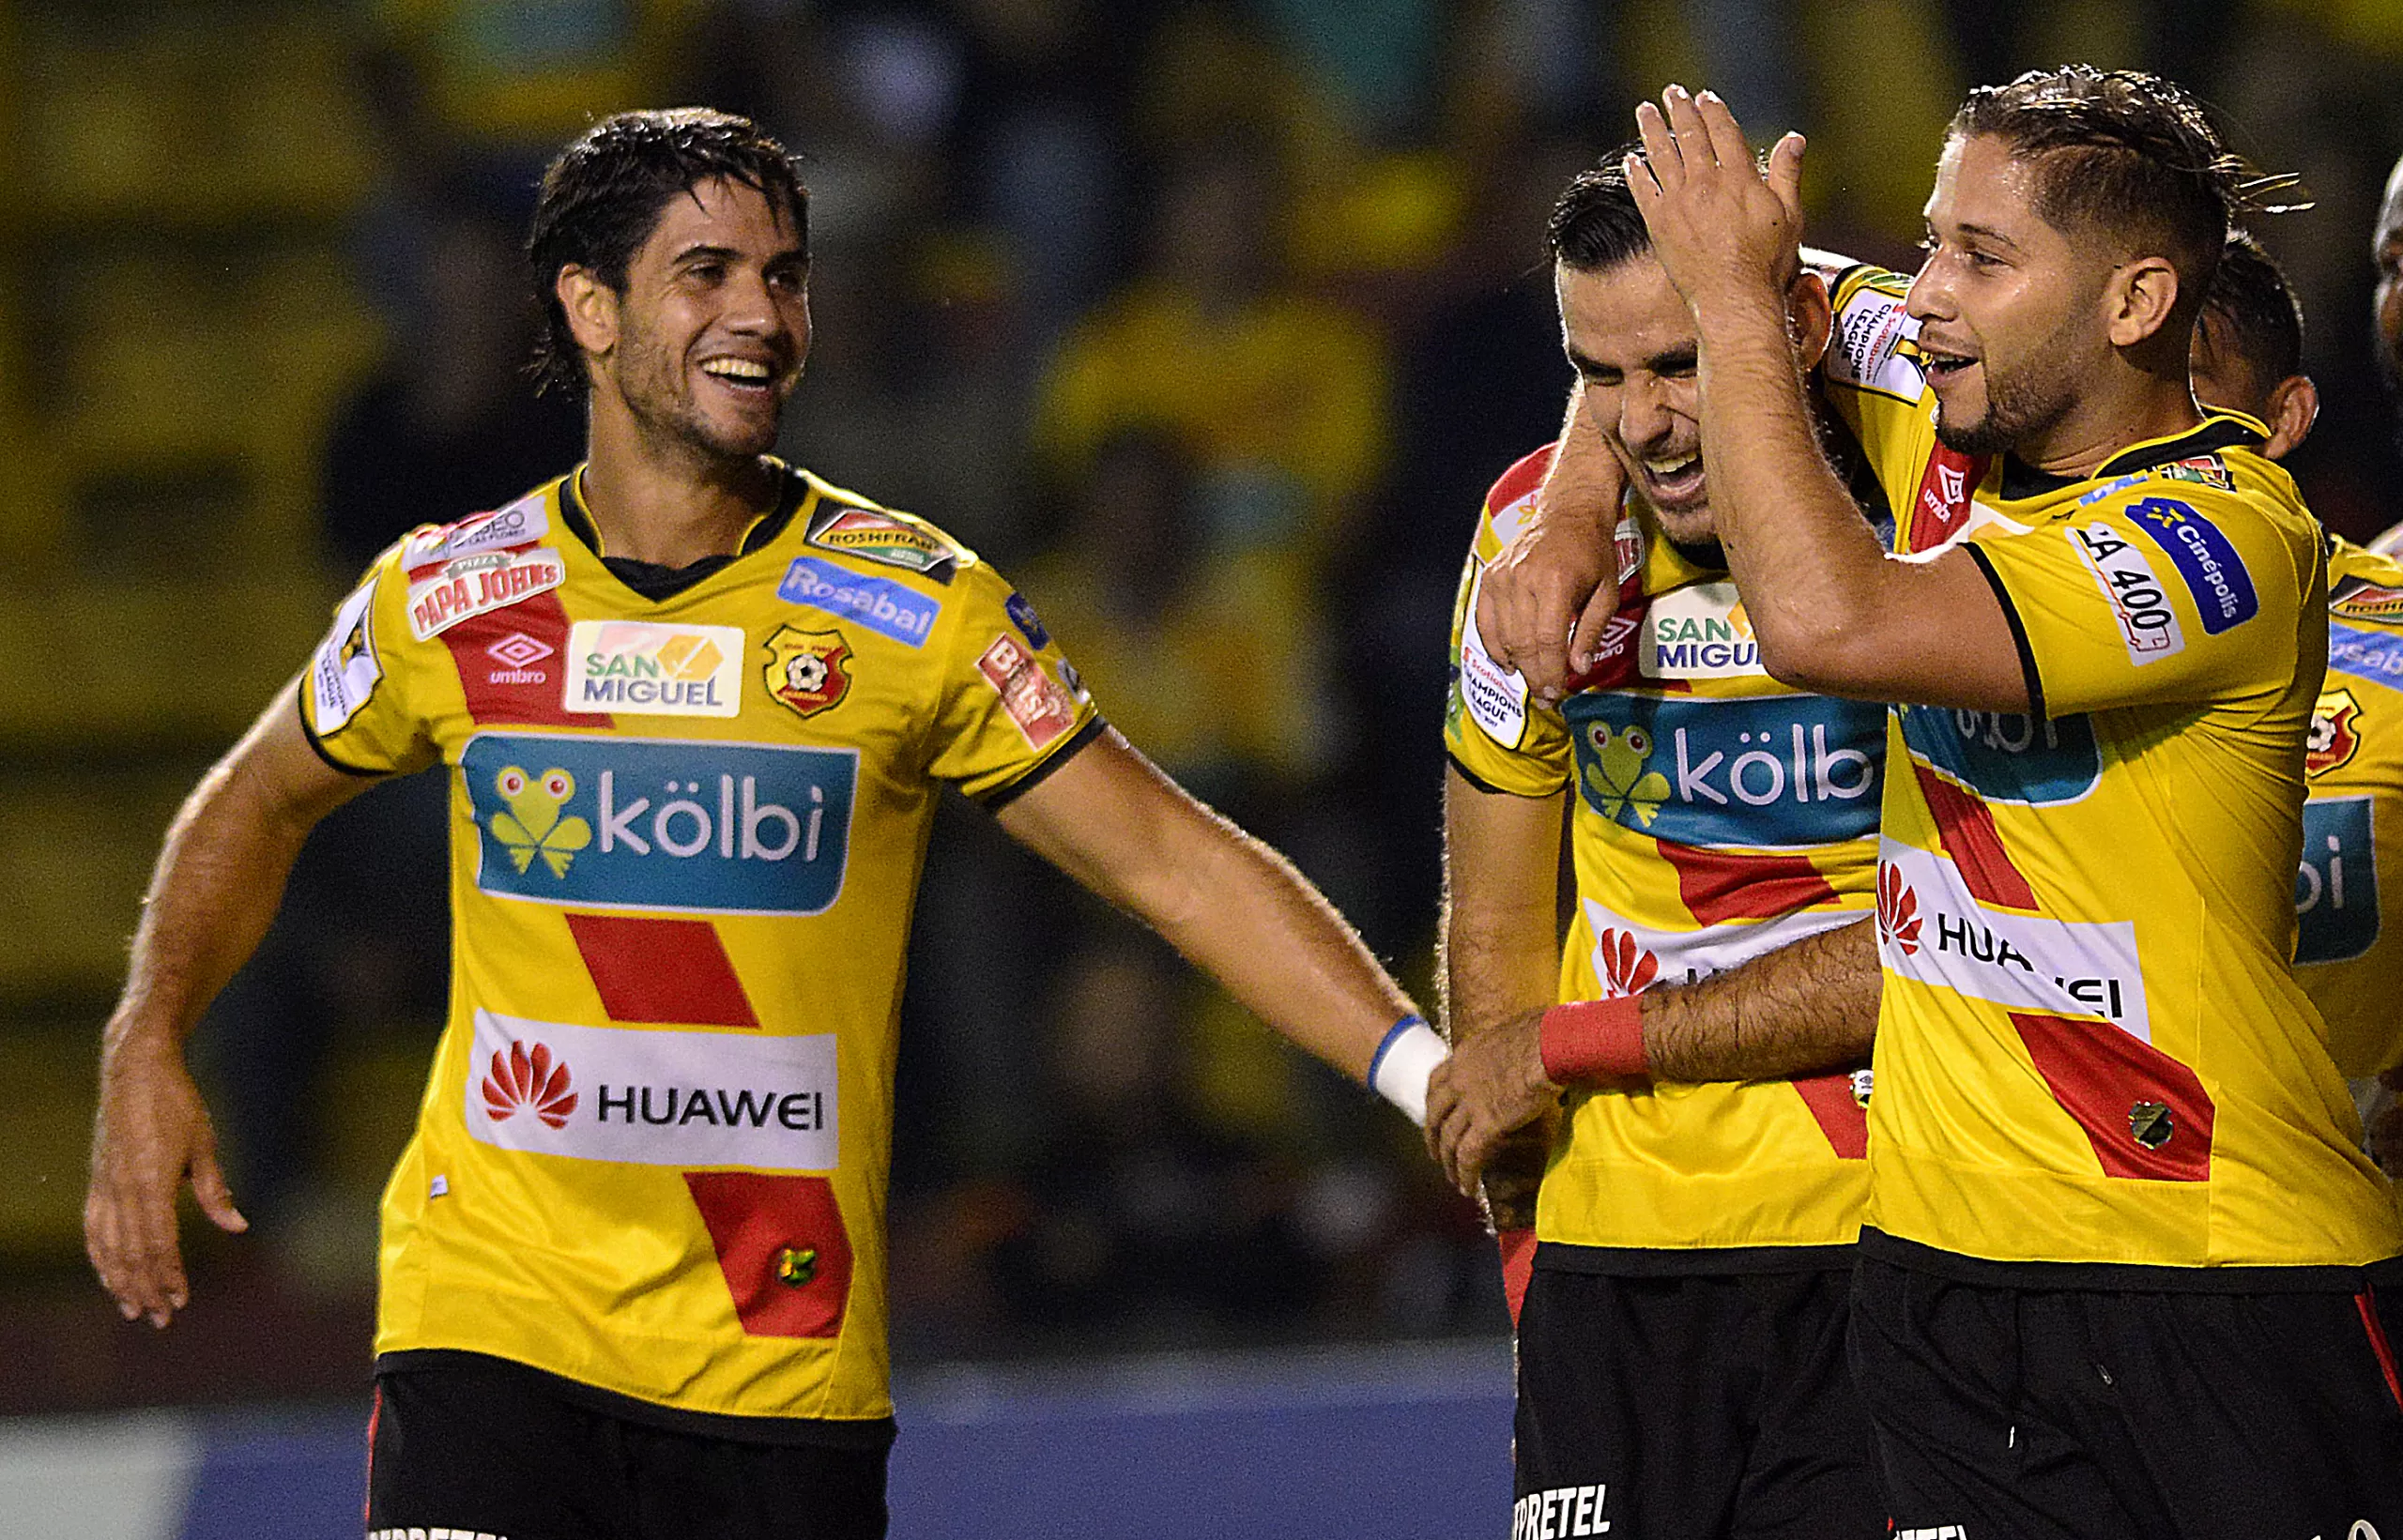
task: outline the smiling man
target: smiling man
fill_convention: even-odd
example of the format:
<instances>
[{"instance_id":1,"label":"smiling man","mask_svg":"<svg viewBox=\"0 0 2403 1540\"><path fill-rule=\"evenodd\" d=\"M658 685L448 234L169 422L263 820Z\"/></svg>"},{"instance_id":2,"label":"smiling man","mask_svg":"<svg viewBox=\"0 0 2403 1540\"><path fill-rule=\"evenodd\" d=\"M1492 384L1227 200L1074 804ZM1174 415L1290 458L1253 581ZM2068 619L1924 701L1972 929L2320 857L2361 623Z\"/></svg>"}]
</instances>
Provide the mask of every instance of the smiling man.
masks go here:
<instances>
[{"instance_id":1,"label":"smiling man","mask_svg":"<svg viewBox=\"0 0 2403 1540\"><path fill-rule=\"evenodd\" d=\"M545 376L589 397L587 463L497 512L413 532L376 562L300 677L192 795L169 835L104 1050L85 1235L96 1271L125 1314L162 1326L187 1301L174 1203L186 1179L214 1222L241 1229L181 1049L191 1025L264 933L294 855L314 821L375 779L439 765L452 782L452 1003L415 1134L386 1189L367 1527L375 1534L873 1537L884 1533L888 1399L883 1226L903 952L929 822L943 785L981 801L1011 833L1156 929L1293 1041L1414 1108L1442 1047L1351 931L1290 865L1185 795L1103 724L1024 599L941 531L766 457L808 347L806 198L788 155L742 118L685 109L610 117L572 145L546 173L528 249L548 318Z\"/></svg>"}]
</instances>

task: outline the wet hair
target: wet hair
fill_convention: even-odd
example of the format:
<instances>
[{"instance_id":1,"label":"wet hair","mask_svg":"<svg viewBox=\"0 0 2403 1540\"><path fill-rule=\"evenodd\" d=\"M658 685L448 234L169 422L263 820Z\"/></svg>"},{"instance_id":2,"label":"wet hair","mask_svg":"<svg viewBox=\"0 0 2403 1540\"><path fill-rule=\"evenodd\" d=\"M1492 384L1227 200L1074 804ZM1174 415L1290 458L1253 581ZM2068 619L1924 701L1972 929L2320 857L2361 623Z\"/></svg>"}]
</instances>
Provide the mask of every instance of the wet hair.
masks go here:
<instances>
[{"instance_id":1,"label":"wet hair","mask_svg":"<svg viewBox=\"0 0 2403 1540\"><path fill-rule=\"evenodd\" d=\"M757 190L789 221L807 254L807 195L795 157L749 120L703 107L620 113L597 123L559 155L545 169L525 249L545 320L537 339L532 372L537 390L582 391L587 383L581 355L556 290L557 276L568 265L583 267L622 295L632 261L671 201L707 181L727 180Z\"/></svg>"},{"instance_id":2,"label":"wet hair","mask_svg":"<svg viewBox=\"0 0 2403 1540\"><path fill-rule=\"evenodd\" d=\"M1605 155L1598 164L1577 174L1557 197L1547 223L1546 244L1553 260L1575 271L1603 272L1651 250L1651 239L1623 168L1625 156L1641 151L1641 145L1632 144Z\"/></svg>"},{"instance_id":3,"label":"wet hair","mask_svg":"<svg viewBox=\"0 0 2403 1540\"><path fill-rule=\"evenodd\" d=\"M2007 85L1981 87L1970 94L1950 124L1950 137L1995 136L2033 171L2035 210L2047 222L2072 238L2105 232L2122 252L2165 257L2177 269L2181 310L2192 316L2207 293L2230 231L2251 206L2246 163L2227 151L2199 103L2182 86L2150 73L2075 65L2025 73Z\"/></svg>"},{"instance_id":4,"label":"wet hair","mask_svg":"<svg viewBox=\"0 0 2403 1540\"><path fill-rule=\"evenodd\" d=\"M2206 313L2223 323L2235 354L2264 391L2304 370L2304 320L2300 300L2279 263L2248 233L2239 229L2230 234L2204 305Z\"/></svg>"}]
</instances>

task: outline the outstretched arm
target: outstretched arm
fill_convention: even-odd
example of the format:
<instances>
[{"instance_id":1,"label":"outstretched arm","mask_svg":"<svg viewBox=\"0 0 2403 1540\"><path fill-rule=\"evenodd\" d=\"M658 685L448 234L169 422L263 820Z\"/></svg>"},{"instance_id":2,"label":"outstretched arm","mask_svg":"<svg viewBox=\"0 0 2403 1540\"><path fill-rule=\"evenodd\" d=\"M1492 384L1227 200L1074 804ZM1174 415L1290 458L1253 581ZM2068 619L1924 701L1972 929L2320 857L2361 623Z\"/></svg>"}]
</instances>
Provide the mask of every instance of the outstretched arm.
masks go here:
<instances>
[{"instance_id":1,"label":"outstretched arm","mask_svg":"<svg viewBox=\"0 0 2403 1540\"><path fill-rule=\"evenodd\" d=\"M170 827L134 939L127 985L103 1034L99 1101L84 1214L87 1255L124 1316L163 1327L190 1299L176 1233L176 1193L188 1180L205 1214L227 1231L246 1229L217 1163L213 1129L183 1059L183 1045L209 1002L256 948L274 917L293 861L314 823L372 783L333 770L307 744L289 687L280 693L238 744L204 777Z\"/></svg>"},{"instance_id":2,"label":"outstretched arm","mask_svg":"<svg viewBox=\"0 0 2403 1540\"><path fill-rule=\"evenodd\" d=\"M1356 1079L1367 1080L1381 1047L1416 1008L1331 904L1285 859L1188 795L1112 729L1001 811L998 820L1008 832L1094 892L1146 923L1282 1036ZM1426 1059L1420 1059L1415 1096L1399 1096L1381 1064L1377 1089L1399 1102L1422 1098ZM1432 1044L1416 1039L1392 1052L1427 1051Z\"/></svg>"},{"instance_id":3,"label":"outstretched arm","mask_svg":"<svg viewBox=\"0 0 2403 1540\"><path fill-rule=\"evenodd\" d=\"M1457 1044L1453 1058L1436 1069L1430 1089L1429 1139L1447 1175L1464 1192L1473 1192L1479 1173L1510 1131L1541 1115L1569 1085L1637 1078L1689 1083L1790 1078L1863 1062L1874 1037L1881 984L1872 921L1865 920L1813 936L1695 983L1654 988L1635 998L1523 1012L1470 1042Z\"/></svg>"},{"instance_id":4,"label":"outstretched arm","mask_svg":"<svg viewBox=\"0 0 2403 1540\"><path fill-rule=\"evenodd\" d=\"M1855 698L2023 712L2030 709L2025 673L2003 605L1967 550L1955 548L1926 561L1889 559L1821 451L1795 343L1787 329L1786 288L1798 265L1800 136L1789 134L1776 147L1764 179L1731 112L1708 92L1698 100L1673 85L1661 108L1647 103L1637 112L1645 150L1629 160L1630 182L1661 261L1695 316L1700 355L1701 436L1719 538L1755 629L1765 668L1789 685Z\"/></svg>"}]
</instances>

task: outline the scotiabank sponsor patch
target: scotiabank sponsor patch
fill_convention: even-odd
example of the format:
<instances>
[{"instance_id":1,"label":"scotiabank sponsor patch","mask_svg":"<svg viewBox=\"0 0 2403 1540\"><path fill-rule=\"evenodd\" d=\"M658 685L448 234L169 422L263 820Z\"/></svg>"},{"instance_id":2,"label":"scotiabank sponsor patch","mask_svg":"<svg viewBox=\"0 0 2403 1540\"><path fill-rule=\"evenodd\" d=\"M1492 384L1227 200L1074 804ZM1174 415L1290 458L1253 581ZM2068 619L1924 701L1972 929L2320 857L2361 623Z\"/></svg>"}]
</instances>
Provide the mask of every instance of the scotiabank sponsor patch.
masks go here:
<instances>
[{"instance_id":1,"label":"scotiabank sponsor patch","mask_svg":"<svg viewBox=\"0 0 2403 1540\"><path fill-rule=\"evenodd\" d=\"M376 582L372 577L339 605L333 624L313 657L309 672L314 724L320 736L341 729L370 698L382 675L375 650L371 626Z\"/></svg>"},{"instance_id":2,"label":"scotiabank sponsor patch","mask_svg":"<svg viewBox=\"0 0 2403 1540\"><path fill-rule=\"evenodd\" d=\"M1072 697L1043 670L1039 660L1010 636L998 636L978 659L979 672L1000 696L1004 709L1033 749L1043 749L1074 727L1077 708Z\"/></svg>"},{"instance_id":3,"label":"scotiabank sponsor patch","mask_svg":"<svg viewBox=\"0 0 2403 1540\"><path fill-rule=\"evenodd\" d=\"M658 1030L591 1027L512 1017L478 1010L464 1102L465 1121L471 1137L500 1149L574 1158L677 1167L735 1166L766 1170L825 1171L839 1166L837 1044L835 1035L766 1036L756 1032Z\"/></svg>"},{"instance_id":4,"label":"scotiabank sponsor patch","mask_svg":"<svg viewBox=\"0 0 2403 1540\"><path fill-rule=\"evenodd\" d=\"M428 576L410 583L406 608L411 631L419 641L429 640L470 617L490 613L560 586L565 581L565 565L558 551L547 546L525 550L465 556L447 562Z\"/></svg>"},{"instance_id":5,"label":"scotiabank sponsor patch","mask_svg":"<svg viewBox=\"0 0 2403 1540\"><path fill-rule=\"evenodd\" d=\"M1483 733L1503 748L1517 750L1524 737L1529 691L1522 675L1492 661L1483 643L1475 618L1483 574L1481 571L1469 592L1463 621L1457 687L1469 717Z\"/></svg>"}]
</instances>

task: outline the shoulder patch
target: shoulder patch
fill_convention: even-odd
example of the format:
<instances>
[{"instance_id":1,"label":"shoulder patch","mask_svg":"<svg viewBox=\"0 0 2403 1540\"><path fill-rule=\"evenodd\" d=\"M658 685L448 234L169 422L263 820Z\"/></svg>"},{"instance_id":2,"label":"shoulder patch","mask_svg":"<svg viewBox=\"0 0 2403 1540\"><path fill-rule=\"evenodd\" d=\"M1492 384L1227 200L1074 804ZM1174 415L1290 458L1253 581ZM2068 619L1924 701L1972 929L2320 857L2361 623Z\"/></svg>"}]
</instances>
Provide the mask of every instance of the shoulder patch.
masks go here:
<instances>
[{"instance_id":1,"label":"shoulder patch","mask_svg":"<svg viewBox=\"0 0 2403 1540\"><path fill-rule=\"evenodd\" d=\"M2063 532L2087 566L2117 617L2130 663L2140 666L2183 651L2182 627L2146 556L2112 525L2099 517L2086 524L2069 526Z\"/></svg>"},{"instance_id":2,"label":"shoulder patch","mask_svg":"<svg viewBox=\"0 0 2403 1540\"><path fill-rule=\"evenodd\" d=\"M961 557L958 548L933 531L875 509L836 506L831 513L816 516L804 539L809 545L879 563L899 567L943 583L950 582Z\"/></svg>"},{"instance_id":3,"label":"shoulder patch","mask_svg":"<svg viewBox=\"0 0 2403 1540\"><path fill-rule=\"evenodd\" d=\"M2254 618L2258 611L2258 594L2246 568L2225 532L2190 504L2175 498L2157 496L2140 499L2124 510L2135 527L2165 551L2185 582L2195 601L2207 634L2220 634Z\"/></svg>"},{"instance_id":4,"label":"shoulder patch","mask_svg":"<svg viewBox=\"0 0 2403 1540\"><path fill-rule=\"evenodd\" d=\"M1485 514L1497 543L1506 545L1521 532L1525 513L1549 471L1556 445L1547 445L1521 458L1500 476L1486 495Z\"/></svg>"},{"instance_id":5,"label":"shoulder patch","mask_svg":"<svg viewBox=\"0 0 2403 1540\"><path fill-rule=\"evenodd\" d=\"M1917 326L1907 315L1902 299L1874 283L1863 283L1838 311L1824 369L1832 382L1886 394L1906 402L1921 401L1925 389L1925 379L1908 346L1916 337Z\"/></svg>"},{"instance_id":6,"label":"shoulder patch","mask_svg":"<svg viewBox=\"0 0 2403 1540\"><path fill-rule=\"evenodd\" d=\"M1518 671L1504 668L1490 657L1477 630L1476 614L1477 593L1482 578L1481 571L1470 588L1462 621L1457 686L1468 714L1477 726L1502 748L1516 750L1522 745L1525 731L1529 690Z\"/></svg>"},{"instance_id":7,"label":"shoulder patch","mask_svg":"<svg viewBox=\"0 0 2403 1540\"><path fill-rule=\"evenodd\" d=\"M2234 491L2234 480L2223 459L2216 452L2171 462L2152 467L2150 474L2161 479L2211 486L2222 491Z\"/></svg>"},{"instance_id":8,"label":"shoulder patch","mask_svg":"<svg viewBox=\"0 0 2403 1540\"><path fill-rule=\"evenodd\" d=\"M315 730L321 736L338 731L368 702L382 676L373 641L372 615L378 581L373 575L338 606L331 628L313 657L308 674Z\"/></svg>"},{"instance_id":9,"label":"shoulder patch","mask_svg":"<svg viewBox=\"0 0 2403 1540\"><path fill-rule=\"evenodd\" d=\"M2331 615L2368 620L2393 620L2403 617L2403 588L2386 587L2358 579L2351 579L2340 584L2330 597Z\"/></svg>"},{"instance_id":10,"label":"shoulder patch","mask_svg":"<svg viewBox=\"0 0 2403 1540\"><path fill-rule=\"evenodd\" d=\"M448 526L435 526L413 532L404 542L401 557L403 571L411 572L469 555L498 551L536 541L549 533L546 488L526 496L497 511L471 516Z\"/></svg>"}]
</instances>

